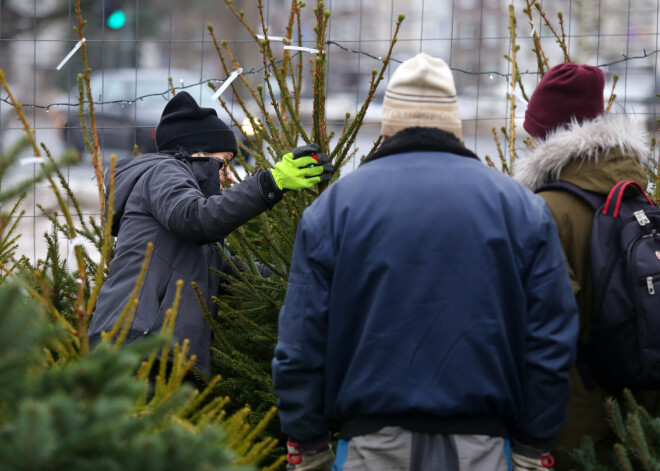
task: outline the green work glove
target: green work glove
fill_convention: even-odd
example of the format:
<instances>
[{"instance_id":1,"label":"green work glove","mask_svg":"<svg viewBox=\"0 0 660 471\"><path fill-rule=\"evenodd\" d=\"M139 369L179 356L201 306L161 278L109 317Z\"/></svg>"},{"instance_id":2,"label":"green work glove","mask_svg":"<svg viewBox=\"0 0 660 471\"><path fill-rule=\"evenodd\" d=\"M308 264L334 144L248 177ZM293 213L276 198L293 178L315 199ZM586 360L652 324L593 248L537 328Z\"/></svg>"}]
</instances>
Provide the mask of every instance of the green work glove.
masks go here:
<instances>
[{"instance_id":1,"label":"green work glove","mask_svg":"<svg viewBox=\"0 0 660 471\"><path fill-rule=\"evenodd\" d=\"M296 190L310 188L320 182L329 180L335 169L329 161L327 154L319 154L320 146L317 144L310 144L300 147L298 147L283 156L281 161L277 163L274 168L269 169L278 188L283 191L290 190Z\"/></svg>"}]
</instances>

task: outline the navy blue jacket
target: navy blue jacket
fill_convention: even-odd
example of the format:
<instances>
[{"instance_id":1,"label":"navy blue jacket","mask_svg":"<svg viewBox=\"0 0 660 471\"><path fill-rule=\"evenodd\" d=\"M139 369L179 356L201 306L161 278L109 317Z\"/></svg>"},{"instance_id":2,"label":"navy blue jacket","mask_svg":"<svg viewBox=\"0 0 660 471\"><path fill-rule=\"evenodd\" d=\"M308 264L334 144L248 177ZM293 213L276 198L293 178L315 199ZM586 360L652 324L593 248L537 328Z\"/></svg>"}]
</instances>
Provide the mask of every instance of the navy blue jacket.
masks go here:
<instances>
[{"instance_id":1,"label":"navy blue jacket","mask_svg":"<svg viewBox=\"0 0 660 471\"><path fill-rule=\"evenodd\" d=\"M109 277L102 286L89 330L91 343L98 343L101 332L113 329L136 284L149 242L153 243L153 251L143 284L137 296L139 303L126 340L131 342L160 331L167 311L173 304L178 279L184 281L173 335L177 341L190 340L190 354L196 355L198 367L207 374L210 370L211 329L190 283L196 282L205 299L207 309L212 313L216 311L211 297L218 294L219 277L213 269L226 272L229 267L215 244L244 223L274 205L282 196L269 174L260 172L225 190L220 191L219 160L212 158L197 157L185 159L165 154L148 154L118 162L116 169L112 233L117 237L114 256L109 268Z\"/></svg>"},{"instance_id":2,"label":"navy blue jacket","mask_svg":"<svg viewBox=\"0 0 660 471\"><path fill-rule=\"evenodd\" d=\"M311 440L327 433L328 424L358 417L416 414L439 418L481 416L499 419L514 436L546 439L553 436L563 422L569 390L567 371L574 361L579 316L554 222L542 199L508 177L484 165L451 134L427 128L411 128L389 138L362 166L330 186L304 213L297 232L286 297L279 319L279 337L272 365L282 432L299 440Z\"/></svg>"}]
</instances>

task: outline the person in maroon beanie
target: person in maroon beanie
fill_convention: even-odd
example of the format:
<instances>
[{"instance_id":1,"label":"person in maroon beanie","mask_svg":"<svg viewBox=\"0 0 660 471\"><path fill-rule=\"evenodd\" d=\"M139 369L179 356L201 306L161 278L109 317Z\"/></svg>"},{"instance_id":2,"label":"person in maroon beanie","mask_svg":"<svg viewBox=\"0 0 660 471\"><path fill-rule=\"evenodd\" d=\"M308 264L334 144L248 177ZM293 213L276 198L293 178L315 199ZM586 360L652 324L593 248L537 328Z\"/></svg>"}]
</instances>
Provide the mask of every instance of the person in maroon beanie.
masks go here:
<instances>
[{"instance_id":1,"label":"person in maroon beanie","mask_svg":"<svg viewBox=\"0 0 660 471\"><path fill-rule=\"evenodd\" d=\"M571 63L562 63L550 69L540 81L530 99L523 126L532 138L533 144L524 157L516 162L514 173L517 180L534 191L555 180L567 182L589 191L605 195L619 181L624 179L633 180L645 188L648 182L644 166L649 157L649 138L642 124L633 123L626 115L604 112L604 73L596 67ZM594 276L590 269L591 239L594 211L587 203L572 193L560 190L538 192L551 211L557 225L579 310L580 334L578 344L588 342L590 323L594 310L592 295ZM567 420L555 438L556 471L570 470L570 460L565 451L577 447L586 435L593 439L599 459L605 459L616 439L606 419L604 404L606 397L622 398L622 390L613 390L597 383L590 374L589 368L580 357L579 348L577 364L570 372L571 386ZM656 391L633 391L637 400L652 414L657 415L655 408L656 399L660 398Z\"/></svg>"}]
</instances>

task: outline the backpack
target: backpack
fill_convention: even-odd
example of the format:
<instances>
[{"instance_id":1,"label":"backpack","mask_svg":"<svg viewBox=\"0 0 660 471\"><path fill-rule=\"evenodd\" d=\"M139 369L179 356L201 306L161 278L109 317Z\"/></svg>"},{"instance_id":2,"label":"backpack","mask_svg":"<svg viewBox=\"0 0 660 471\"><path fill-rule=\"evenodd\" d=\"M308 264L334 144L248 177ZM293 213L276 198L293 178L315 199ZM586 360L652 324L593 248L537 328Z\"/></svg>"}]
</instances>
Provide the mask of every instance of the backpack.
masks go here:
<instances>
[{"instance_id":1,"label":"backpack","mask_svg":"<svg viewBox=\"0 0 660 471\"><path fill-rule=\"evenodd\" d=\"M630 180L624 180L615 184L607 196L587 191L565 181L551 182L536 191L557 190L566 191L582 199L595 210L591 239L591 267L594 281L592 298L594 306L589 335L589 341L580 345L578 356L578 369L585 364L593 378L602 385L618 388L626 387L648 389L660 388L660 211L638 183ZM639 194L624 197L624 191L630 186L637 187Z\"/></svg>"}]
</instances>

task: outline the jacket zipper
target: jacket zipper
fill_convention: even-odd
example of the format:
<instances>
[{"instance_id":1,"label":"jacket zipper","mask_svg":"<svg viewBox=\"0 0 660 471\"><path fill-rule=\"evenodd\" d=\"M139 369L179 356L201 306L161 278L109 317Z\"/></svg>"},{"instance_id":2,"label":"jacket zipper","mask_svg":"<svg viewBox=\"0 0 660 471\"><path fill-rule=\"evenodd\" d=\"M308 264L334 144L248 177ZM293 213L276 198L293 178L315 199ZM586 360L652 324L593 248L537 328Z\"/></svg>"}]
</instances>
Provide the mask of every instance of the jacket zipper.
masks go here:
<instances>
[{"instance_id":1,"label":"jacket zipper","mask_svg":"<svg viewBox=\"0 0 660 471\"><path fill-rule=\"evenodd\" d=\"M653 283L655 275L643 277L640 279L636 269L635 263L630 263L635 260L638 246L645 239L657 237L658 233L654 228L651 232L642 235L633 243L628 260L630 281L632 284L636 280L640 280L641 284L646 284L649 295L655 295L655 289ZM640 291L634 290L635 311L640 314L645 316L646 314L643 308ZM642 225L637 216L631 216L625 220L635 220L641 225Z\"/></svg>"},{"instance_id":2,"label":"jacket zipper","mask_svg":"<svg viewBox=\"0 0 660 471\"><path fill-rule=\"evenodd\" d=\"M650 295L654 295L655 293L655 289L653 283L654 277L652 276L647 276L646 279L646 281L648 292Z\"/></svg>"},{"instance_id":3,"label":"jacket zipper","mask_svg":"<svg viewBox=\"0 0 660 471\"><path fill-rule=\"evenodd\" d=\"M632 215L620 219L617 224L617 236L615 245L615 249L611 252L607 262L594 281L595 285L595 313L601 312L608 283L611 277L614 268L621 253L627 249L619 246L621 234L624 228L629 222L633 221L637 224L640 224L638 216ZM629 283L628 287L631 288L637 278L637 274L634 268L634 264L629 263L628 269ZM628 262L633 259L637 245L641 239L657 235L655 228L651 233L641 236L633 245L631 252L633 257L628 257ZM635 297L634 301L636 310L642 304L638 294L635 289ZM645 211L645 216L660 213L660 209L652 209Z\"/></svg>"}]
</instances>

